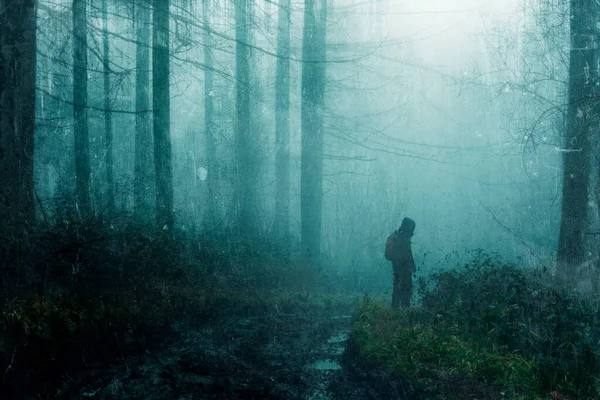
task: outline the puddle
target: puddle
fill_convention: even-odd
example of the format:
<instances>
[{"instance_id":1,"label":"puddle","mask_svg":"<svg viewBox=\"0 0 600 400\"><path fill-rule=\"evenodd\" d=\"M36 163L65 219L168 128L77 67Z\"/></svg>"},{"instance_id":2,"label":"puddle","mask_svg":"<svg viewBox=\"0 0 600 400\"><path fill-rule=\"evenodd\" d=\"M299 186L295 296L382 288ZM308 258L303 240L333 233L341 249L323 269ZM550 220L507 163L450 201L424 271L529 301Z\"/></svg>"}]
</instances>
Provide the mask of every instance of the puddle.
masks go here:
<instances>
[{"instance_id":1,"label":"puddle","mask_svg":"<svg viewBox=\"0 0 600 400\"><path fill-rule=\"evenodd\" d=\"M314 363L309 365L309 368L322 371L340 370L342 368L340 364L334 361L328 360L319 360Z\"/></svg>"},{"instance_id":2,"label":"puddle","mask_svg":"<svg viewBox=\"0 0 600 400\"><path fill-rule=\"evenodd\" d=\"M347 331L342 331L338 332L330 337L327 342L327 343L331 344L336 343L340 343L344 342L348 340L348 337L349 331L345 330Z\"/></svg>"},{"instance_id":3,"label":"puddle","mask_svg":"<svg viewBox=\"0 0 600 400\"><path fill-rule=\"evenodd\" d=\"M332 319L348 319L353 317L350 315L344 315L342 316L336 316L330 318Z\"/></svg>"}]
</instances>

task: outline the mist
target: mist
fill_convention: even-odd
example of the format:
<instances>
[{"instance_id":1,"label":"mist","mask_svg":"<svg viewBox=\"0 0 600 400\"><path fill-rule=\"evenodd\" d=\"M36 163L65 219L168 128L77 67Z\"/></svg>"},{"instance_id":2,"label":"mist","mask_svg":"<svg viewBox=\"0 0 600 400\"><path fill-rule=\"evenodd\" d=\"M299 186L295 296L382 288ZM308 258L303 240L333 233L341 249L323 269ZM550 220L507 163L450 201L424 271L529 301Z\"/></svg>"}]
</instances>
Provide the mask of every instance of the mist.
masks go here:
<instances>
[{"instance_id":1,"label":"mist","mask_svg":"<svg viewBox=\"0 0 600 400\"><path fill-rule=\"evenodd\" d=\"M3 221L3 296L14 301L71 304L112 304L126 314L122 335L136 337L131 326L160 326L155 337L169 337L173 325L231 315L252 320L263 307L277 317L297 314L296 307L325 307L327 315L360 322L361 311L371 316L383 311L356 303L368 298L388 305L402 266L387 256L386 240L404 231L400 224L406 216L417 223L407 248L416 271L409 278L411 308L426 309L438 300L448 273L464 284L461 266L480 265L516 268L528 284L541 281L592 298L597 291L598 235L597 87L600 77L597 50L599 10L594 1L470 0L308 0L299 2L287 0L1 0L0 5L0 216ZM324 323L341 342L362 337L343 322ZM6 350L5 374L9 378L19 340L30 335L28 326ZM334 378L341 391L329 390L324 398L344 398L346 368ZM5 315L29 315L27 311L6 300ZM309 398L306 392L280 393L272 398ZM137 310L156 303L156 321ZM17 385L4 385L14 397L27 392ZM307 343L288 339L296 354ZM543 388L569 394L566 385ZM255 322L256 334L272 322ZM110 327L119 318L106 311ZM236 392L225 398L252 398Z\"/></svg>"},{"instance_id":2,"label":"mist","mask_svg":"<svg viewBox=\"0 0 600 400\"><path fill-rule=\"evenodd\" d=\"M536 40L534 21L519 2L425 2L400 4L380 1L366 4L340 3L331 4L327 19L327 70L323 130L323 173L322 250L341 270L354 264L366 273L381 263L381 239L395 229L405 214L419 222L414 246L418 254L427 254L427 267L435 266L455 249L490 248L508 257L525 257L531 264L554 254L560 217L560 153L553 149L560 144L560 120L552 114L536 125L546 100L556 102L566 89L560 81L523 87L535 59L523 66L529 41ZM182 229L201 229L207 213L209 180L215 185L215 206L223 224L235 224L229 212L232 207L235 122L234 68L231 7L216 5L211 20L215 38L211 52L216 68L211 95L215 110L215 167L207 169L204 111L204 91L201 6L196 4L189 11L175 6L171 24L174 54L171 60L171 138L173 150L173 184L176 225ZM275 222L275 88L277 15L275 6L266 2L254 10L252 61L253 85L251 119L258 172L251 183L257 190L260 234L268 236ZM289 183L290 235L298 236L300 228L302 8L291 10ZM115 76L110 84L111 102L117 108L131 111L135 90L135 52L127 10L133 6L115 5L109 20L110 45ZM61 99L69 99L69 89L54 82L59 67L50 61L51 52L69 45L69 32L55 14L70 7L67 3L54 5L52 10L40 6L40 34L39 86L66 91ZM134 114L115 113L114 172L118 185L126 186L133 181ZM92 189L97 209L104 204L102 111L90 110L90 151L92 155ZM56 197L59 177L56 165L41 158L46 152L56 160L70 155L44 143L36 155L36 175L41 199ZM102 109L102 61L90 56L89 87L99 92L88 100L98 109ZM71 143L69 128L61 125L39 127L37 136L56 140L58 130L66 146ZM42 120L56 115L55 100L41 96L37 112ZM123 186L117 203L124 212L133 210L133 192ZM90 8L92 26L101 27L99 9ZM566 65L555 64L556 74L566 73ZM537 100L534 93L538 90L549 99Z\"/></svg>"}]
</instances>

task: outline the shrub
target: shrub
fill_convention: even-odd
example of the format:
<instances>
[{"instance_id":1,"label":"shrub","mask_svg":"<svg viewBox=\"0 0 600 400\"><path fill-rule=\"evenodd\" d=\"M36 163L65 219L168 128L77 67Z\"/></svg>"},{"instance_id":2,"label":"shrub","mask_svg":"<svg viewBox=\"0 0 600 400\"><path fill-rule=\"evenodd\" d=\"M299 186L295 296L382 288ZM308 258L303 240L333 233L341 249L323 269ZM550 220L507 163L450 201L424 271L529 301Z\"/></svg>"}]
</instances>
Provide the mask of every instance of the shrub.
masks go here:
<instances>
[{"instance_id":1,"label":"shrub","mask_svg":"<svg viewBox=\"0 0 600 400\"><path fill-rule=\"evenodd\" d=\"M515 396L555 392L574 398L592 398L599 390L597 378L600 374L600 360L597 353L600 328L598 321L598 301L573 290L558 286L543 272L519 268L516 264L505 263L498 257L479 252L472 262L432 276L429 282L421 281L422 307L396 311L368 300L357 311L352 334L353 343L360 349L361 358L375 365L384 366L409 380L416 393L432 386L432 373L440 383L448 376L496 385L504 392L512 390Z\"/></svg>"},{"instance_id":2,"label":"shrub","mask_svg":"<svg viewBox=\"0 0 600 400\"><path fill-rule=\"evenodd\" d=\"M441 329L432 325L430 315L419 309L408 309L394 310L382 304L367 300L359 307L351 333L352 346L356 348L361 359L371 365L388 370L403 381L409 398L446 398L450 395L458 398L479 393L489 398L491 393L510 392L517 394L530 393L535 381L535 365L517 354L504 352L499 348L488 348L479 345L475 342L462 338L457 329L450 327ZM463 390L457 392L457 382L462 382Z\"/></svg>"},{"instance_id":3,"label":"shrub","mask_svg":"<svg viewBox=\"0 0 600 400\"><path fill-rule=\"evenodd\" d=\"M435 324L445 327L458 327L464 336L484 346L490 347L497 346L535 361L537 381L540 390L546 392L554 390L579 397L594 395L598 389L596 376L600 373L600 360L597 354L597 339L600 335L600 327L597 316L598 304L597 300L555 285L548 276L538 271L520 269L517 265L504 263L499 258L480 253L474 260L461 268L433 276L434 288L425 292L423 296L423 308L436 315Z\"/></svg>"}]
</instances>

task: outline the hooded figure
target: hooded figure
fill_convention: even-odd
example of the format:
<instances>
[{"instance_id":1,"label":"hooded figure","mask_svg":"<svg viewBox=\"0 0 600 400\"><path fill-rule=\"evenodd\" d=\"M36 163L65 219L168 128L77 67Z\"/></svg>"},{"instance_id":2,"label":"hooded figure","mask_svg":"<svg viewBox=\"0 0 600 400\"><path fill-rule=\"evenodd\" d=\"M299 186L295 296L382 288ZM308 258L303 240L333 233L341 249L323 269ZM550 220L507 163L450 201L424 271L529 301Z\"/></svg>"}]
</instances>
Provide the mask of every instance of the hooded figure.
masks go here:
<instances>
[{"instance_id":1,"label":"hooded figure","mask_svg":"<svg viewBox=\"0 0 600 400\"><path fill-rule=\"evenodd\" d=\"M394 276L392 298L392 307L397 308L401 305L408 308L413 292L412 276L416 271L416 266L413 259L410 240L413 235L416 225L413 219L408 218L404 218L399 229L390 235L387 239L385 253L386 258L392 262Z\"/></svg>"}]
</instances>

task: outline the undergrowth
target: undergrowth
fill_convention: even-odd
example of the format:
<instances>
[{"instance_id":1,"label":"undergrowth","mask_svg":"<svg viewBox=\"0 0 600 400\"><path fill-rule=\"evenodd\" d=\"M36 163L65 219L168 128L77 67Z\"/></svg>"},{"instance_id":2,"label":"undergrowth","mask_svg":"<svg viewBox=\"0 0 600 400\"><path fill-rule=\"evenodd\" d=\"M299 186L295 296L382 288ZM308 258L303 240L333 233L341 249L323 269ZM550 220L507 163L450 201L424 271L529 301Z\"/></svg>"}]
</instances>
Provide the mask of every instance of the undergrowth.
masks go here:
<instances>
[{"instance_id":1,"label":"undergrowth","mask_svg":"<svg viewBox=\"0 0 600 400\"><path fill-rule=\"evenodd\" d=\"M432 276L432 285L421 281L422 307L394 310L384 304L368 299L358 308L350 339L360 358L370 365L390 371L403 382L409 398L466 398L477 394L481 398L502 398L519 399L556 398L591 399L599 393L600 364L597 352L600 335L597 299L557 286L544 274L502 262L499 258L481 253L471 262L452 270Z\"/></svg>"},{"instance_id":2,"label":"undergrowth","mask_svg":"<svg viewBox=\"0 0 600 400\"><path fill-rule=\"evenodd\" d=\"M315 282L302 279L301 268L292 264L282 265L277 256L264 252L254 254L241 250L232 244L238 239L226 234L204 234L176 233L171 238L126 219L112 222L92 221L82 224L72 221L48 227L33 226L25 231L8 226L0 227L0 398L19 398L27 395L46 396L71 374L81 369L106 366L117 359L142 352L189 327L217 317L264 312L279 313L299 312L305 309L325 309L331 305L349 304L351 300L333 290L308 290Z\"/></svg>"}]
</instances>

